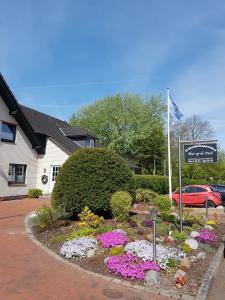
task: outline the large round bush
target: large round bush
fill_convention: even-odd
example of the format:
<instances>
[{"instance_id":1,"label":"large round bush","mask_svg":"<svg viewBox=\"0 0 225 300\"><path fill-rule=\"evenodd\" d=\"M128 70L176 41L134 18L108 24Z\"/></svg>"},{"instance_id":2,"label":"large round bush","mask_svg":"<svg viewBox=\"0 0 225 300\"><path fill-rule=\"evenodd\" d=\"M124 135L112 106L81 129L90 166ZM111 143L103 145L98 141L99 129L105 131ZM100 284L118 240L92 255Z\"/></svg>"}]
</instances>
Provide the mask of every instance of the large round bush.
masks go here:
<instances>
[{"instance_id":1,"label":"large round bush","mask_svg":"<svg viewBox=\"0 0 225 300\"><path fill-rule=\"evenodd\" d=\"M88 206L94 213L102 213L110 211L110 199L112 194L117 191L127 191L134 195L134 183L132 173L124 160L117 154L107 149L97 148L90 149L82 149L77 151L69 157L67 161L63 165L57 177L55 186L52 195L52 203L53 207L63 206L66 211L75 213L76 214L82 211L85 206Z\"/></svg>"}]
</instances>

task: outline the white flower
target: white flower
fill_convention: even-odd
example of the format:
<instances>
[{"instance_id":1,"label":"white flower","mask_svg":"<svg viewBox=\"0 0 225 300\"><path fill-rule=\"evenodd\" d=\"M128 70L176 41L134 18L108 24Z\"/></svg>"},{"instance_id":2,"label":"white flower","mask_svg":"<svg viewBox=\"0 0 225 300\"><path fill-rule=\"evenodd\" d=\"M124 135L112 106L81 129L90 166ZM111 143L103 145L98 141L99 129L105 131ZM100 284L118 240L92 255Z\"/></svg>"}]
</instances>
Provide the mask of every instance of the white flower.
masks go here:
<instances>
[{"instance_id":1,"label":"white flower","mask_svg":"<svg viewBox=\"0 0 225 300\"><path fill-rule=\"evenodd\" d=\"M60 250L60 254L66 257L66 258L79 257L86 257L87 254L89 250L93 250L96 251L98 247L98 243L95 239L87 237L83 237L79 238L76 238L66 242L63 244Z\"/></svg>"},{"instance_id":2,"label":"white flower","mask_svg":"<svg viewBox=\"0 0 225 300\"><path fill-rule=\"evenodd\" d=\"M209 225L205 225L205 228L211 230L215 229L214 228L213 226Z\"/></svg>"},{"instance_id":3,"label":"white flower","mask_svg":"<svg viewBox=\"0 0 225 300\"><path fill-rule=\"evenodd\" d=\"M133 254L144 260L153 260L153 246L152 244L145 240L137 240L137 241L129 243L125 246L125 251ZM167 267L166 265L168 261L168 259L173 259L177 261L181 260L185 255L181 250L175 248L162 246L163 245L157 245L156 248L156 260L162 269L166 269Z\"/></svg>"}]
</instances>

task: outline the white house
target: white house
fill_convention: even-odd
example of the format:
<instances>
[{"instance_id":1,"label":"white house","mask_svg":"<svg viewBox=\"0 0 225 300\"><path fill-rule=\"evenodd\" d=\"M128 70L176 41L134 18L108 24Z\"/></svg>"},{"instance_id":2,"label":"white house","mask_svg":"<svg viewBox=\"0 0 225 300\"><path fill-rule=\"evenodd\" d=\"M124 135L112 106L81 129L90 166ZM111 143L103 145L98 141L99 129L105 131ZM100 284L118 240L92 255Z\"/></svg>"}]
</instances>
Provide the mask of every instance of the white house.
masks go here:
<instances>
[{"instance_id":1,"label":"white house","mask_svg":"<svg viewBox=\"0 0 225 300\"><path fill-rule=\"evenodd\" d=\"M97 146L96 137L88 131L79 127L69 125L68 123L19 104L5 81L0 72L0 199L27 195L29 188L40 188L45 193L51 193L58 173L61 166L70 155L79 148L87 148Z\"/></svg>"}]
</instances>

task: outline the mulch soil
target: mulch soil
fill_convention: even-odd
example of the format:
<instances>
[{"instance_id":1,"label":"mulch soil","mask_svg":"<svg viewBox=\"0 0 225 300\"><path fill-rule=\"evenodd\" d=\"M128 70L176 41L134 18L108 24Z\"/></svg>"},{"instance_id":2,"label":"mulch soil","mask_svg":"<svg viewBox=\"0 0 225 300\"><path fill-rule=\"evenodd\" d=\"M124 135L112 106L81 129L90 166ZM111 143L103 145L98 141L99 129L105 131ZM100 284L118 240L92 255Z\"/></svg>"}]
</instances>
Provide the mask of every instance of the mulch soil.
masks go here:
<instances>
[{"instance_id":1,"label":"mulch soil","mask_svg":"<svg viewBox=\"0 0 225 300\"><path fill-rule=\"evenodd\" d=\"M220 241L216 243L212 243L210 246L202 243L197 251L192 251L190 255L189 254L186 256L193 256L202 251L206 252L207 256L205 260L200 259L200 260L191 263L191 268L188 270L183 269L186 273L187 283L179 290L175 285L175 281L174 276L177 269L172 269L168 271L161 271L161 283L159 289L174 290L177 294L181 294L196 295L197 291L201 284L204 276L208 268L212 258L216 252L218 247L219 247ZM83 269L109 276L116 278L120 278L113 274L108 271L104 262L104 258L108 257L109 255L107 250L103 250L101 249L96 255L88 259L75 258L68 260L82 267ZM68 235L68 233L75 229L76 222L72 222L69 226L63 226L51 230L47 230L43 232L34 232L35 237L42 243L60 256L60 249L63 243L52 243L51 241L54 236L59 235ZM215 230L215 232L220 239L225 235L225 228L224 224L219 224ZM115 222L111 220L105 220L105 224L115 225ZM143 285L143 282L135 281L129 281L135 284ZM146 236L140 236L139 239L146 239Z\"/></svg>"}]
</instances>

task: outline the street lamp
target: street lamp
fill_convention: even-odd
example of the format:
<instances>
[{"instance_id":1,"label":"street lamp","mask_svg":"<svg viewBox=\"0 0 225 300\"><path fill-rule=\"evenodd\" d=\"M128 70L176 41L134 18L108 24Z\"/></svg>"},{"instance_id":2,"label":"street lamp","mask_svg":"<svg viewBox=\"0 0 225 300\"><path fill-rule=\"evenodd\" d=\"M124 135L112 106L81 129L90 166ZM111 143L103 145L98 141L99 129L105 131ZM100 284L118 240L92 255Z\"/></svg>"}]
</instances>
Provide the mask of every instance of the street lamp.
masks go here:
<instances>
[{"instance_id":1,"label":"street lamp","mask_svg":"<svg viewBox=\"0 0 225 300\"><path fill-rule=\"evenodd\" d=\"M152 208L150 211L151 220L153 221L153 260L155 263L156 259L156 226L157 212L156 208Z\"/></svg>"}]
</instances>

